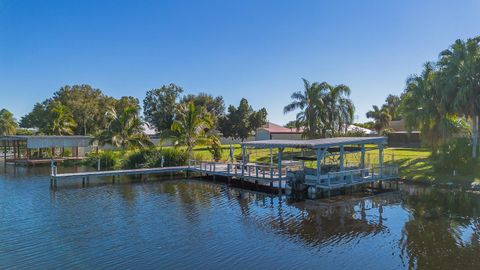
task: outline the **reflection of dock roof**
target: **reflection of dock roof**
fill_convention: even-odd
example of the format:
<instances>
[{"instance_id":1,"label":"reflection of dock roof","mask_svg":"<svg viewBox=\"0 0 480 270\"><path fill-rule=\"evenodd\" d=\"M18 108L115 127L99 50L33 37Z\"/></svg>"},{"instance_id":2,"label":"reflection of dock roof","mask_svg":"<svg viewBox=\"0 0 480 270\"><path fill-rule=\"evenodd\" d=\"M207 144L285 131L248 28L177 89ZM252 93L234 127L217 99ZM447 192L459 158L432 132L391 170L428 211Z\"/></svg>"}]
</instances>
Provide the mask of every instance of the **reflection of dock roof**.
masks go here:
<instances>
[{"instance_id":1,"label":"reflection of dock roof","mask_svg":"<svg viewBox=\"0 0 480 270\"><path fill-rule=\"evenodd\" d=\"M243 142L241 146L248 146L262 148L279 148L283 147L298 148L309 148L314 149L356 144L382 144L386 143L387 139L386 137L337 137L335 138L327 138L307 140L267 140L257 141Z\"/></svg>"},{"instance_id":2,"label":"reflection of dock roof","mask_svg":"<svg viewBox=\"0 0 480 270\"><path fill-rule=\"evenodd\" d=\"M4 136L0 137L0 146L6 146L11 145L15 142L21 142L25 143L27 148L31 149L36 148L64 147L85 147L90 145L92 138L88 136L51 136L41 135L37 136L21 135L13 135L11 136Z\"/></svg>"}]
</instances>

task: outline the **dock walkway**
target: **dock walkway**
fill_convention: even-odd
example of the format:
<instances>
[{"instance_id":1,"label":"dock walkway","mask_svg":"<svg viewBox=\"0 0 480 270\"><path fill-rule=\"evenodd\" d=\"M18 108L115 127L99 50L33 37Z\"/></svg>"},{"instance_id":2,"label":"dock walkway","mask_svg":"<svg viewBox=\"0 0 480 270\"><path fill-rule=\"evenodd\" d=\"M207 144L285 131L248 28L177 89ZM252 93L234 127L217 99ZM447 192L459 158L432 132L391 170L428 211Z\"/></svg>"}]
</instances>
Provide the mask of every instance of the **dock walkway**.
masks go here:
<instances>
[{"instance_id":1,"label":"dock walkway","mask_svg":"<svg viewBox=\"0 0 480 270\"><path fill-rule=\"evenodd\" d=\"M75 178L92 177L120 176L123 175L136 175L157 174L171 172L180 172L188 170L188 166L176 166L174 167L148 168L136 169L120 170L100 171L82 172L68 173L56 174L52 174L52 178L57 179Z\"/></svg>"}]
</instances>

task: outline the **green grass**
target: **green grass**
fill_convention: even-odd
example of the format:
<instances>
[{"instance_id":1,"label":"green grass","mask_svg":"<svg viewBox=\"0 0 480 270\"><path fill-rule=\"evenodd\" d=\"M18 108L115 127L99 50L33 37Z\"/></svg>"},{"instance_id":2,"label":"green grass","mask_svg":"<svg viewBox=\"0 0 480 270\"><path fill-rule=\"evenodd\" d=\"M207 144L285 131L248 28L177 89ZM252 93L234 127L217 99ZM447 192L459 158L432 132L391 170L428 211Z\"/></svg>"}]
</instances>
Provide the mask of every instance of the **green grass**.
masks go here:
<instances>
[{"instance_id":1,"label":"green grass","mask_svg":"<svg viewBox=\"0 0 480 270\"><path fill-rule=\"evenodd\" d=\"M383 157L386 164L395 164L399 166L399 174L401 178L412 181L436 184L443 184L451 182L464 185L468 185L475 181L480 182L480 164L478 164L478 170L473 170L479 172L469 175L457 175L455 176L451 173L441 173L434 171L432 163L430 159L431 150L426 148L385 148ZM250 162L270 163L270 149L249 149ZM367 145L366 157L366 164L378 164L378 150L375 145ZM201 160L212 160L212 156L206 147L199 146L194 148L194 158ZM301 155L300 149L290 149L288 148L284 150L282 158L285 160L289 160ZM360 157L360 153L347 154L345 158L345 162L354 164L359 163ZM230 159L229 154L230 145L222 145L222 161L226 161ZM120 164L131 152L130 151L116 151L115 155ZM241 160L241 148L239 144L233 144L234 156L237 160ZM306 162L306 166L316 168L316 161ZM277 149L273 149L274 161L277 162ZM305 152L305 156L315 156L314 151ZM326 162L337 162L333 159L327 159Z\"/></svg>"}]
</instances>

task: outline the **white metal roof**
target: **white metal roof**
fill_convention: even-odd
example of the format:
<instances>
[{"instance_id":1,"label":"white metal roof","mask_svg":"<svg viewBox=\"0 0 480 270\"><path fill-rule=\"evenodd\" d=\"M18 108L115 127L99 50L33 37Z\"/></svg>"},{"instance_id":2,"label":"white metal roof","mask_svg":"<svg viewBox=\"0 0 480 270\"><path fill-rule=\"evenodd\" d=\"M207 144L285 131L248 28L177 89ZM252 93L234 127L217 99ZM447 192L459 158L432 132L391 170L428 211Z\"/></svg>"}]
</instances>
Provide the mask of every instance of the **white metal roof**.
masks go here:
<instances>
[{"instance_id":1,"label":"white metal roof","mask_svg":"<svg viewBox=\"0 0 480 270\"><path fill-rule=\"evenodd\" d=\"M4 145L9 142L18 141L25 141L27 148L38 148L61 147L85 147L90 145L92 138L93 137L76 135L72 136L51 136L41 135L37 136L23 135L13 135L7 136L0 137L0 145Z\"/></svg>"},{"instance_id":2,"label":"white metal roof","mask_svg":"<svg viewBox=\"0 0 480 270\"><path fill-rule=\"evenodd\" d=\"M334 138L327 138L307 140L266 140L245 142L241 143L243 147L244 146L248 146L260 148L276 148L280 147L303 148L311 148L315 149L320 148L326 148L336 146L348 145L355 144L383 144L387 142L387 137L336 137Z\"/></svg>"}]
</instances>

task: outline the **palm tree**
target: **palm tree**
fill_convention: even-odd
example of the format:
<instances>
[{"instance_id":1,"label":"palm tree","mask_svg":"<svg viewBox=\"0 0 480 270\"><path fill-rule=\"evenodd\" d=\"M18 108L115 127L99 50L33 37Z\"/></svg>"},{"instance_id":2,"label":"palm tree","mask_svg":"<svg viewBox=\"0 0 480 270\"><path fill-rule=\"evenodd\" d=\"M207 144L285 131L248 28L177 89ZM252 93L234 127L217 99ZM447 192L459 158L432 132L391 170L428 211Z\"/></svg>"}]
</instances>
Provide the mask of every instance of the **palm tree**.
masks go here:
<instances>
[{"instance_id":1,"label":"palm tree","mask_svg":"<svg viewBox=\"0 0 480 270\"><path fill-rule=\"evenodd\" d=\"M132 106L128 106L122 110L124 111L118 112L112 107L107 111L106 115L109 120L107 128L100 133L99 138L99 142L103 145L108 143L116 147L119 147L123 149L131 149L140 148L153 145L152 143L147 135L144 134L142 125L144 125L138 113L138 109Z\"/></svg>"},{"instance_id":2,"label":"palm tree","mask_svg":"<svg viewBox=\"0 0 480 270\"><path fill-rule=\"evenodd\" d=\"M50 112L52 116L52 121L48 128L48 132L55 135L72 135L77 125L74 120L71 113L68 111L67 107L59 103L55 102L52 107Z\"/></svg>"},{"instance_id":3,"label":"palm tree","mask_svg":"<svg viewBox=\"0 0 480 270\"><path fill-rule=\"evenodd\" d=\"M410 131L413 127L421 131L423 141L430 145L435 152L440 145L446 143L456 133L461 132L465 132L465 129L458 117L448 107L448 102L445 98L446 94L443 87L444 81L440 74L435 69L433 63L426 63L424 69L420 76L412 76L407 81L407 86L403 95L401 104L406 125Z\"/></svg>"},{"instance_id":4,"label":"palm tree","mask_svg":"<svg viewBox=\"0 0 480 270\"><path fill-rule=\"evenodd\" d=\"M348 126L353 123L354 110L355 110L353 103L348 97L350 95L351 91L349 87L342 84L335 86L330 85L325 82L320 85L326 94L324 104L326 104L327 109L326 113L327 117L326 116L327 121L325 124L331 132L333 137L334 136L346 133Z\"/></svg>"},{"instance_id":5,"label":"palm tree","mask_svg":"<svg viewBox=\"0 0 480 270\"><path fill-rule=\"evenodd\" d=\"M175 141L174 145L178 146L179 145L186 146L189 157L192 157L192 151L194 146L198 144L208 144L209 140L216 137L212 135L212 131L214 123L210 114L206 111L204 107L198 107L192 102L187 102L189 103L179 105L179 108L175 119L171 127L172 134Z\"/></svg>"},{"instance_id":6,"label":"palm tree","mask_svg":"<svg viewBox=\"0 0 480 270\"><path fill-rule=\"evenodd\" d=\"M324 97L323 96L322 89L318 83L311 84L308 80L302 78L304 84L304 88L303 92L301 91L294 92L291 96L293 100L291 103L284 107L284 114L300 109L301 110L296 116L297 126L302 126L304 131L304 136L308 138L313 138L317 137L321 129L319 120L325 117L326 113L323 101Z\"/></svg>"},{"instance_id":7,"label":"palm tree","mask_svg":"<svg viewBox=\"0 0 480 270\"><path fill-rule=\"evenodd\" d=\"M472 121L472 156L474 159L477 155L478 143L478 124L480 112L480 37L476 37L465 42L461 40L457 40L451 47L440 54L440 58L438 65L441 72L448 80L444 81L446 90L444 94L444 103L451 103L451 97L454 96L453 102L453 110L464 115Z\"/></svg>"},{"instance_id":8,"label":"palm tree","mask_svg":"<svg viewBox=\"0 0 480 270\"><path fill-rule=\"evenodd\" d=\"M288 113L300 109L301 111L297 114L296 121L296 125L304 128L304 136L308 138L325 137L329 131L332 137L345 132L349 125L353 122L354 106L352 102L348 97L350 94L350 89L345 85L332 86L326 82L318 83L316 82L311 84L306 79L302 79L304 83L304 90L295 92L290 97L294 100L284 108L284 113Z\"/></svg>"},{"instance_id":9,"label":"palm tree","mask_svg":"<svg viewBox=\"0 0 480 270\"><path fill-rule=\"evenodd\" d=\"M12 113L6 109L2 109L1 111L0 109L0 136L14 135L18 126Z\"/></svg>"},{"instance_id":10,"label":"palm tree","mask_svg":"<svg viewBox=\"0 0 480 270\"><path fill-rule=\"evenodd\" d=\"M374 121L374 127L378 134L380 134L382 130L388 127L389 126L389 122L391 119L391 117L386 107L382 107L381 110L378 106L374 105L371 107L374 109L367 112L366 115L367 118L372 118Z\"/></svg>"}]
</instances>

